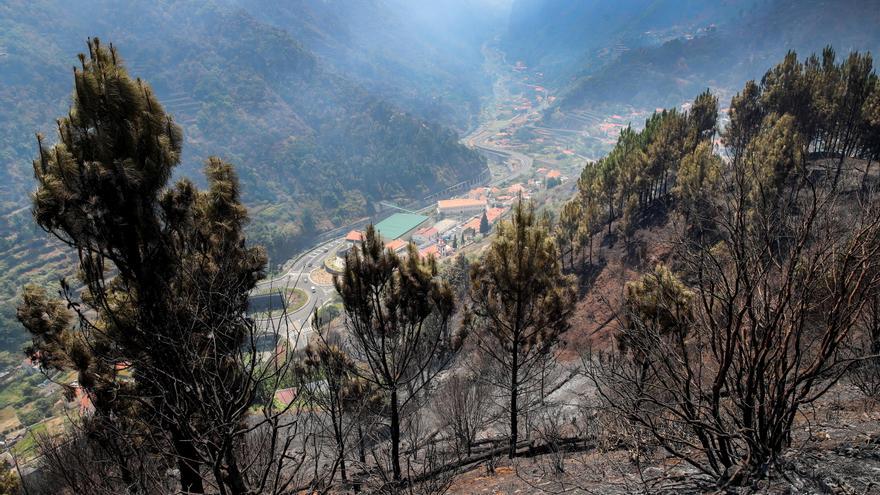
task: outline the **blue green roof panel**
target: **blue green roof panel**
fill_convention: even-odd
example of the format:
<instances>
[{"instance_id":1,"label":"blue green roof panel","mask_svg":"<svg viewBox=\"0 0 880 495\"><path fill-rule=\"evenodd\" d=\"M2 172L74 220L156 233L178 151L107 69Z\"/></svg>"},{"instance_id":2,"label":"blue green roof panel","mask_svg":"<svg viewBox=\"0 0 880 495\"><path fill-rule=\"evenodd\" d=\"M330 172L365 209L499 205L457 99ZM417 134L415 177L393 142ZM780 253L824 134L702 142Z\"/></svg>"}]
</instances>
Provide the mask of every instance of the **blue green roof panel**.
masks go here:
<instances>
[{"instance_id":1,"label":"blue green roof panel","mask_svg":"<svg viewBox=\"0 0 880 495\"><path fill-rule=\"evenodd\" d=\"M423 215L403 213L396 213L376 224L375 227L376 231L387 241L398 239L417 227L429 218Z\"/></svg>"}]
</instances>

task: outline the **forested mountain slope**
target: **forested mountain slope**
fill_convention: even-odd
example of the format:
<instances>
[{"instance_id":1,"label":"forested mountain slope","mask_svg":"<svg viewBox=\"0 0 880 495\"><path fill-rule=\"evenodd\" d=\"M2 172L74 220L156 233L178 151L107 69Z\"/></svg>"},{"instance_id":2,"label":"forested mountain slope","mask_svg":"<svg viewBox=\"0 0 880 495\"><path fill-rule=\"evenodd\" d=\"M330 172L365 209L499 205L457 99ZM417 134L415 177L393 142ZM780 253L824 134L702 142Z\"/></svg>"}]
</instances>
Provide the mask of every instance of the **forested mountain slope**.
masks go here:
<instances>
[{"instance_id":1,"label":"forested mountain slope","mask_svg":"<svg viewBox=\"0 0 880 495\"><path fill-rule=\"evenodd\" d=\"M376 96L322 61L285 30L263 23L245 10L222 4L190 1L157 3L89 0L74 4L58 0L10 1L0 7L0 192L3 244L1 263L7 280L3 285L3 334L18 330L9 305L19 278L37 279L55 276L49 264L64 255L35 236L29 221L27 193L32 189L31 162L36 150L34 130L53 135L53 119L69 105L70 67L78 63L73 50L84 51L86 37L97 36L122 48L130 73L150 80L160 99L184 130L186 145L180 173L194 177L206 156L217 154L236 165L242 180L244 199L255 211L251 238L269 248L272 259L282 261L309 235L370 213L374 202L384 199L403 201L422 198L430 192L479 174L486 167L483 158L458 143L458 134L438 124L412 116L390 101Z\"/></svg>"},{"instance_id":2,"label":"forested mountain slope","mask_svg":"<svg viewBox=\"0 0 880 495\"><path fill-rule=\"evenodd\" d=\"M829 43L842 55L855 51L871 51L876 53L880 47L880 32L876 28L880 20L880 2L847 0L832 2L817 0L798 1L774 0L757 5L743 16L665 42L660 45L628 50L613 61L592 72L584 72L571 84L560 102L560 108L569 109L601 102L614 102L651 107L680 104L689 95L707 87L723 90L739 87L744 80L760 78L765 67L782 57L790 50L805 54L819 51ZM874 4L875 8L865 8L866 3Z\"/></svg>"},{"instance_id":3,"label":"forested mountain slope","mask_svg":"<svg viewBox=\"0 0 880 495\"><path fill-rule=\"evenodd\" d=\"M734 89L749 79L760 78L764 69L790 50L805 53L820 51L826 44L832 44L840 55L859 50L876 52L880 45L880 2L851 0L829 1L758 0L747 2L700 2L676 0L571 3L554 0L518 0L513 4L506 44L509 60L522 60L528 65L547 72L548 83L561 93L556 106L563 111L611 103L653 108L679 104L708 86L716 90Z\"/></svg>"},{"instance_id":4,"label":"forested mountain slope","mask_svg":"<svg viewBox=\"0 0 880 495\"><path fill-rule=\"evenodd\" d=\"M757 0L708 2L696 0L623 0L612 2L597 0L570 2L562 0L515 0L512 5L508 27L503 44L510 62L518 60L544 71L550 79L562 82L582 71L603 63L620 53L615 48L653 46L704 26L740 16L755 4Z\"/></svg>"}]
</instances>

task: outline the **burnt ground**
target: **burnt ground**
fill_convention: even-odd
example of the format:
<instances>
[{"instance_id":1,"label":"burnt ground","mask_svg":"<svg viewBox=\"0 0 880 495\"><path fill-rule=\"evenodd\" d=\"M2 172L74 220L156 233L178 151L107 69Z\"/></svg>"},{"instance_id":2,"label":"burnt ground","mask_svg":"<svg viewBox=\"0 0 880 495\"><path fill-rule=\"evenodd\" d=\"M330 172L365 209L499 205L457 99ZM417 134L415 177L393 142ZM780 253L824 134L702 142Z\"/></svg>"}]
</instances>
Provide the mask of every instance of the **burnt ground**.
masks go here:
<instances>
[{"instance_id":1,"label":"burnt ground","mask_svg":"<svg viewBox=\"0 0 880 495\"><path fill-rule=\"evenodd\" d=\"M782 459L783 472L771 472L767 479L745 487L721 489L701 479L694 468L658 449L650 450L638 457L626 448L591 449L584 452L555 455L551 454L513 460L497 459L493 470L490 462L481 464L456 477L449 494L495 494L570 493L575 494L682 493L853 494L880 494L880 404L863 399L853 387L847 384L839 384L809 410L803 412L793 433L793 443ZM561 464L562 472L555 470Z\"/></svg>"},{"instance_id":2,"label":"burnt ground","mask_svg":"<svg viewBox=\"0 0 880 495\"><path fill-rule=\"evenodd\" d=\"M791 448L783 455L783 473L771 473L767 479L747 487L720 489L715 485L701 481L694 468L656 448L636 456L631 450L614 446L590 448L582 452L521 458L511 461L505 458L477 465L456 477L449 494L593 493L600 494L649 493L765 493L778 494L801 493L880 494L880 403L867 401L849 383L839 383L808 410L803 410L797 420ZM672 239L680 227L667 207L660 205L648 214L629 243L620 238L615 224L610 235L605 228L595 237L593 265L576 270L581 284L579 299L560 359L563 364L578 366L581 355L589 349L609 349L618 325L614 309L620 307L626 282L636 279L658 262L674 265ZM592 395L589 384L582 380L566 386L562 402L584 402Z\"/></svg>"}]
</instances>

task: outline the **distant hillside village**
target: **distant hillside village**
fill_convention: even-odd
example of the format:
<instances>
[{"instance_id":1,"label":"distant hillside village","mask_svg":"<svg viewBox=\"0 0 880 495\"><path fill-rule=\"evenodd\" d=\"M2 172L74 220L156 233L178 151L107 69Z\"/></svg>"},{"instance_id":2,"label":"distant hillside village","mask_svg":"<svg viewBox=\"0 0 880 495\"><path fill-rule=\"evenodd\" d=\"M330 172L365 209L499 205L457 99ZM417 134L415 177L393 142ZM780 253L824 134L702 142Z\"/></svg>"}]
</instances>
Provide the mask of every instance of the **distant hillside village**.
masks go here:
<instances>
[{"instance_id":1,"label":"distant hillside village","mask_svg":"<svg viewBox=\"0 0 880 495\"><path fill-rule=\"evenodd\" d=\"M469 191L465 196L438 200L432 216L413 213L396 213L376 224L375 228L389 249L400 255L406 255L409 242L415 244L421 257L426 258L432 255L438 259L451 256L463 247L483 237L506 213L519 196L527 200L542 187L552 187L564 179L560 170L537 169L538 175L546 179L531 179L525 183L515 183L506 187L478 187ZM346 251L360 244L364 235L363 231L353 230L346 235ZM344 256L344 251L338 254Z\"/></svg>"}]
</instances>

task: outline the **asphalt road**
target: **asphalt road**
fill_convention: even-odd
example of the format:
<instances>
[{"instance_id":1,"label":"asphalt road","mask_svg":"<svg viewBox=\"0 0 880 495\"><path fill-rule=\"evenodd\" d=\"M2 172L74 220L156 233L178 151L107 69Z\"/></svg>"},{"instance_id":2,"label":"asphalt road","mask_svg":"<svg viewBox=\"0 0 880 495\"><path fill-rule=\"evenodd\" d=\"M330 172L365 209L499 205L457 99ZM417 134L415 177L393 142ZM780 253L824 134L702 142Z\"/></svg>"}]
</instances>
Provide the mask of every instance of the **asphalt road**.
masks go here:
<instances>
[{"instance_id":1,"label":"asphalt road","mask_svg":"<svg viewBox=\"0 0 880 495\"><path fill-rule=\"evenodd\" d=\"M308 300L301 308L285 315L270 318L258 319L257 322L263 332L267 333L278 331L280 335L284 335L296 349L304 348L312 331L310 320L314 310L329 302L335 294L335 288L331 285L320 285L310 280L309 273L316 268L321 266L325 259L329 257L345 243L344 239L337 239L318 245L292 259L285 264L285 273L278 277L260 282L255 290L261 291L271 288L285 289L298 288L306 292Z\"/></svg>"},{"instance_id":2,"label":"asphalt road","mask_svg":"<svg viewBox=\"0 0 880 495\"><path fill-rule=\"evenodd\" d=\"M498 146L490 143L489 139L493 134L490 130L480 129L462 139L465 144L471 147L507 156L515 164L508 174L493 179L490 185L496 185L519 176L519 175L532 169L534 161L532 157L518 151Z\"/></svg>"}]
</instances>

